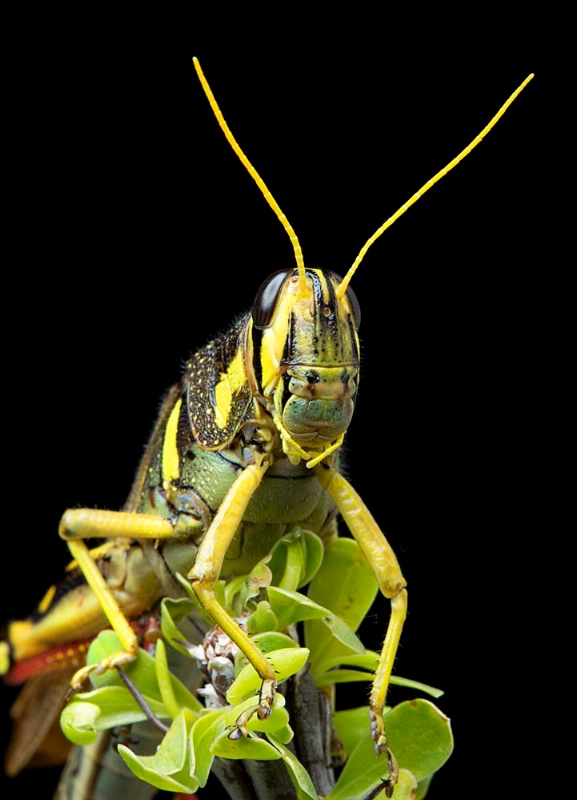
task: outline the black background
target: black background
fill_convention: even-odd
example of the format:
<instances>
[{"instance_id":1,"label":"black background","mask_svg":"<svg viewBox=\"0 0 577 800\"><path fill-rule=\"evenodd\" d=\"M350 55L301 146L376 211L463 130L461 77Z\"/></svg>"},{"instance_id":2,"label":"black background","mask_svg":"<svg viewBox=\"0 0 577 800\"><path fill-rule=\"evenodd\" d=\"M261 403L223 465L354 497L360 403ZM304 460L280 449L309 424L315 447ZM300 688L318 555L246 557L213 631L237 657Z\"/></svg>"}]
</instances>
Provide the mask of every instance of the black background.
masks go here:
<instances>
[{"instance_id":1,"label":"black background","mask_svg":"<svg viewBox=\"0 0 577 800\"><path fill-rule=\"evenodd\" d=\"M346 272L368 235L471 141L530 71L537 76L481 145L373 245L352 283L362 307L363 366L357 409L346 443L347 473L390 539L409 584L409 613L395 671L446 689L438 704L453 720L456 751L432 784L430 799L469 796L462 786L489 786L505 739L527 736L511 707L526 690L512 689L513 676L540 669L530 661L532 581L524 576L546 557L526 542L527 524L538 506L547 377L547 320L551 313L551 272L539 267L545 155L542 127L550 77L539 37L495 31L486 38L464 24L457 37L437 31L425 46L406 23L373 30L370 18L355 26L342 19L334 32L295 27L283 35L272 24L260 38L245 21L235 43L209 41L198 30L181 40L156 33L153 19L137 30L105 20L84 21L78 37L63 35L25 49L11 66L7 116L9 281L5 286L5 311L13 313L5 337L6 416L5 481L2 619L24 617L65 565L68 553L55 532L66 506L121 507L163 393L177 378L188 353L218 332L249 305L266 275L294 263L289 239L219 131L190 64L197 54L231 128L300 237L306 264ZM38 799L50 798L49 774L24 775L8 784L6 798L39 785ZM386 604L380 603L363 627L367 645L378 647L386 625ZM13 694L2 692L3 720Z\"/></svg>"}]
</instances>

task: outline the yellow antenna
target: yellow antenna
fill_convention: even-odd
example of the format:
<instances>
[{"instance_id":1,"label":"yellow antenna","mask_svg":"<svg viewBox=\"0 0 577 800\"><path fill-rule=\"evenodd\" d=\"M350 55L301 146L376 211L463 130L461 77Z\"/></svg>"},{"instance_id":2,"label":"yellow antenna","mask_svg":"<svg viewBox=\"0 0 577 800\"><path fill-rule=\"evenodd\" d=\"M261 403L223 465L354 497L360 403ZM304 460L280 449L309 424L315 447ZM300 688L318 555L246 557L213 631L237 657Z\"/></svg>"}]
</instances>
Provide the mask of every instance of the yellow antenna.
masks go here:
<instances>
[{"instance_id":1,"label":"yellow antenna","mask_svg":"<svg viewBox=\"0 0 577 800\"><path fill-rule=\"evenodd\" d=\"M337 288L336 293L337 299L341 299L344 294L351 279L369 248L380 236L388 228L401 216L438 181L469 154L482 140L502 116L510 105L535 75L531 73L514 92L485 127L472 142L453 159L450 163L437 173L425 184L378 229L367 241L361 249L353 264Z\"/></svg>"},{"instance_id":2,"label":"yellow antenna","mask_svg":"<svg viewBox=\"0 0 577 800\"><path fill-rule=\"evenodd\" d=\"M252 177L288 234L294 250L299 277L299 292L303 295L306 291L306 276L302 251L298 238L289 222L258 173L240 147L229 128L225 120L201 68L197 58L193 57L193 63L202 86L216 118L221 128L235 153Z\"/></svg>"}]
</instances>

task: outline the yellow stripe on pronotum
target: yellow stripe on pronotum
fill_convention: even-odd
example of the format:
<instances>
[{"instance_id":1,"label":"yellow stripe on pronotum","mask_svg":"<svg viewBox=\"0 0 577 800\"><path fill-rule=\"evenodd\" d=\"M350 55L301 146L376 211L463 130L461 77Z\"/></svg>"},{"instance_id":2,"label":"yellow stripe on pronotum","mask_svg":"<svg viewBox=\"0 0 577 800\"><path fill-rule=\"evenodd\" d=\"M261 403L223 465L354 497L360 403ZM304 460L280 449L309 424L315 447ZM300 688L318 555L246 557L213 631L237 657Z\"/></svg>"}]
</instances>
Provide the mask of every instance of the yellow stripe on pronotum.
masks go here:
<instances>
[{"instance_id":1,"label":"yellow stripe on pronotum","mask_svg":"<svg viewBox=\"0 0 577 800\"><path fill-rule=\"evenodd\" d=\"M179 454L177 444L177 438L178 422L183 401L179 399L176 403L171 413L167 423L163 446L163 475L165 479L170 481L178 478L180 473L179 466Z\"/></svg>"},{"instance_id":2,"label":"yellow stripe on pronotum","mask_svg":"<svg viewBox=\"0 0 577 800\"><path fill-rule=\"evenodd\" d=\"M246 373L244 367L244 354L240 347L234 358L228 366L226 372L221 373L220 379L216 385L215 390L216 407L215 412L215 421L219 428L224 430L228 423L235 393L246 383Z\"/></svg>"}]
</instances>

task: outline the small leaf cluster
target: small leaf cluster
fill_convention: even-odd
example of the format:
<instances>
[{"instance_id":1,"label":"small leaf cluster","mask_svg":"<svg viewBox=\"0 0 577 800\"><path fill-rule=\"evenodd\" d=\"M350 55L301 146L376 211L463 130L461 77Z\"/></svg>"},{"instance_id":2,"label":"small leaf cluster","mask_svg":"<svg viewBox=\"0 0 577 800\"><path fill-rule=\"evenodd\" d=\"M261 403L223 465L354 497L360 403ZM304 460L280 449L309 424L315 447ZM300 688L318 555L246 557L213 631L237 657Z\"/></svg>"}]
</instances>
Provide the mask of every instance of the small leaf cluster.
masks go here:
<instances>
[{"instance_id":1,"label":"small leaf cluster","mask_svg":"<svg viewBox=\"0 0 577 800\"><path fill-rule=\"evenodd\" d=\"M136 661L128 666L125 672L138 691L140 703L115 670L92 677L94 690L75 696L62 713L61 725L67 737L76 744L87 745L102 731L141 722L152 716L167 729L154 755L137 755L128 745L120 744L117 750L135 776L162 790L191 794L206 785L215 758L263 761L282 760L293 784L297 800L319 800L311 778L290 747L294 735L282 690L276 693L270 717L262 720L254 713L247 722L248 736L234 735L238 717L253 707L262 680L240 651L235 658L234 677L220 706L208 707L172 672L165 643L188 657L192 649L183 638L180 626L187 617L203 615L186 579L181 579L186 596L178 600L164 599L161 604L161 637L157 642L154 656L141 649ZM284 537L267 557L248 574L218 585L219 602L242 623L273 665L280 685L304 668L309 670L318 688L334 697L340 684L372 680L379 654L365 649L356 632L372 605L378 589L372 570L353 539L337 538L326 547L313 533L297 530ZM388 739L400 767L400 777L394 792L394 800L423 800L432 777L451 755L453 744L450 722L432 702L419 697L387 710L385 722ZM375 756L369 730L367 707L334 711L333 724L340 742L339 755L344 764L326 800L357 800L373 794L386 776L386 759ZM97 663L121 648L116 634L106 629L94 640L88 655L88 663ZM443 692L417 682L393 676L391 682L437 697Z\"/></svg>"}]
</instances>

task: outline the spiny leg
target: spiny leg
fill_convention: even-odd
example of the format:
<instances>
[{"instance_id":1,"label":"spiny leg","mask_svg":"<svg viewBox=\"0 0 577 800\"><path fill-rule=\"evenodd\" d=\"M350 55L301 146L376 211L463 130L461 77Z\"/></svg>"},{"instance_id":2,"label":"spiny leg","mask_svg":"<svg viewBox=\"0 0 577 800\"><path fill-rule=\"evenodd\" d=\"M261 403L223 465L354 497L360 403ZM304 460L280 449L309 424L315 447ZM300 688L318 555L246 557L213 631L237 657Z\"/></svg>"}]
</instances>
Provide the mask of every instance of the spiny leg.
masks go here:
<instances>
[{"instance_id":1,"label":"spiny leg","mask_svg":"<svg viewBox=\"0 0 577 800\"><path fill-rule=\"evenodd\" d=\"M264 654L248 635L219 603L214 590L215 585L219 577L227 551L242 519L247 505L263 477L268 465L261 466L249 465L238 476L230 488L200 545L193 567L188 576L192 583L192 587L201 605L208 614L237 645L255 669L263 681L259 696L259 703L246 711L238 718L236 731L231 734L231 738L247 731L246 725L255 712L262 719L270 715L276 689L276 678L274 669Z\"/></svg>"},{"instance_id":2,"label":"spiny leg","mask_svg":"<svg viewBox=\"0 0 577 800\"><path fill-rule=\"evenodd\" d=\"M407 597L406 584L394 553L370 512L358 494L341 474L327 465L320 465L314 469L320 482L334 500L340 513L374 571L382 594L391 600L391 614L385 639L373 683L370 699L371 733L376 754L387 753L389 772L390 797L394 785L398 779L398 767L394 756L388 745L383 718L386 697L393 665L407 611Z\"/></svg>"},{"instance_id":3,"label":"spiny leg","mask_svg":"<svg viewBox=\"0 0 577 800\"><path fill-rule=\"evenodd\" d=\"M104 614L120 639L123 649L96 664L88 665L75 672L71 682L71 691L78 691L90 673L101 674L107 670L128 664L137 657L139 644L137 636L130 625L111 589L100 571L92 553L83 540L93 538L121 539L126 538L171 538L184 535L171 521L151 515L90 509L69 509L64 514L59 525L59 535L66 541L72 556L98 600Z\"/></svg>"}]
</instances>

